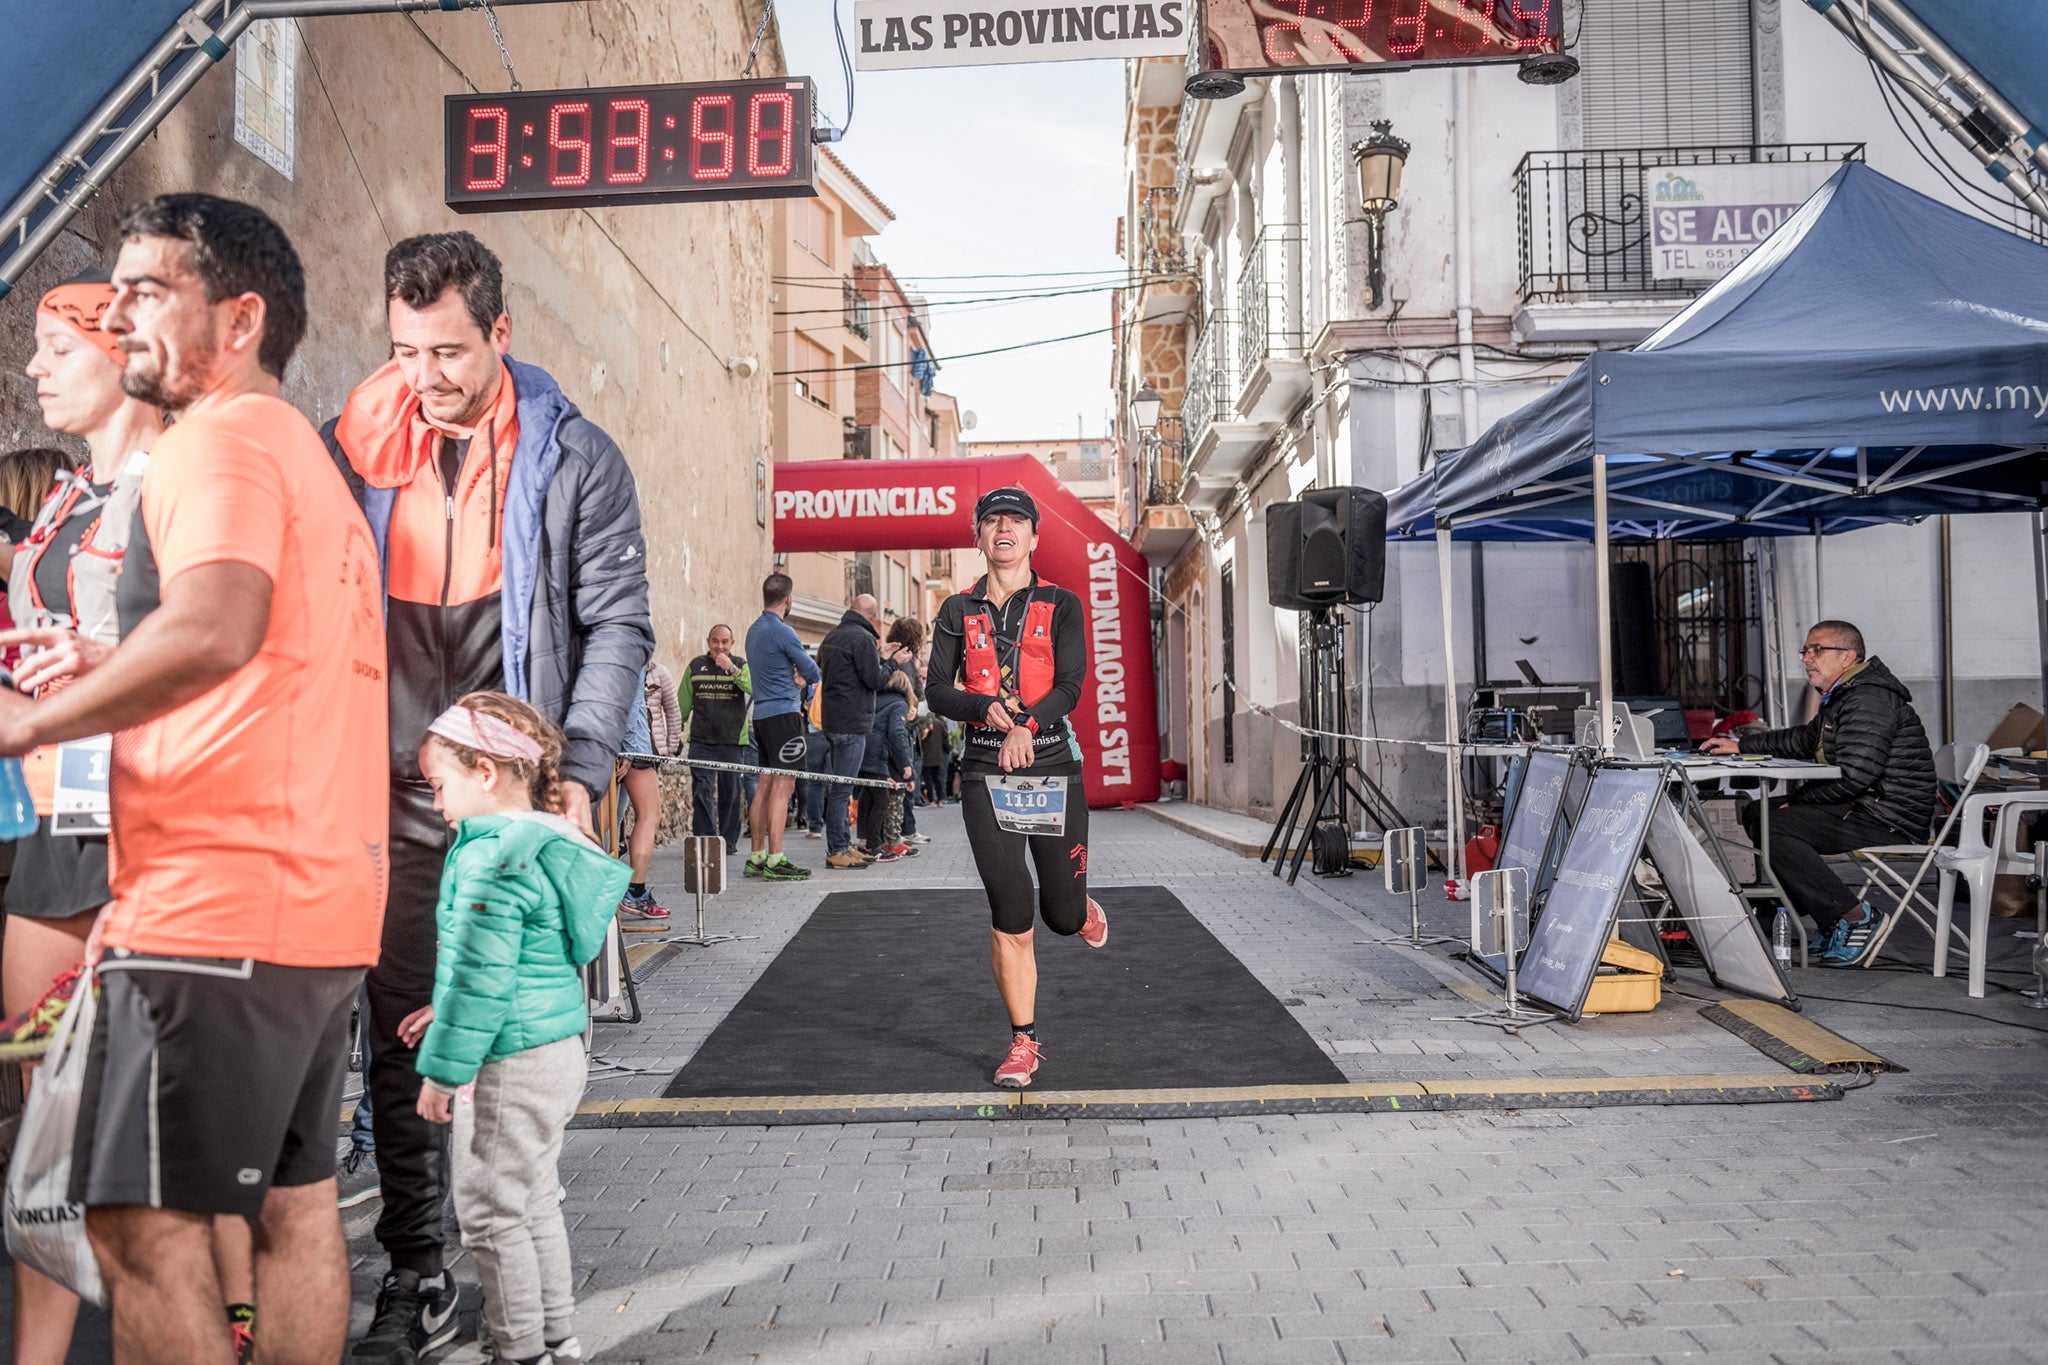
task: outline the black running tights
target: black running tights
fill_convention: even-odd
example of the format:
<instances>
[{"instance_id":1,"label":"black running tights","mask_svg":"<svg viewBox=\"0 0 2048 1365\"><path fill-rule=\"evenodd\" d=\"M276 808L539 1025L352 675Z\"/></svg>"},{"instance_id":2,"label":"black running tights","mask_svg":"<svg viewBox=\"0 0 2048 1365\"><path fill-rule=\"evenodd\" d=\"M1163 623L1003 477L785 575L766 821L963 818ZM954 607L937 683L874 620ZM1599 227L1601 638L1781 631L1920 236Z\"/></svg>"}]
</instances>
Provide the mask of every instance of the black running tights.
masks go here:
<instances>
[{"instance_id":1,"label":"black running tights","mask_svg":"<svg viewBox=\"0 0 2048 1365\"><path fill-rule=\"evenodd\" d=\"M1086 918L1088 814L1081 778L1070 778L1064 835L1023 835L1002 830L997 824L983 776L962 773L963 809L968 840L989 898L993 925L1000 932L1016 935L1029 932L1039 915L1053 932L1067 937L1080 931ZM1038 882L1036 897L1026 849Z\"/></svg>"}]
</instances>

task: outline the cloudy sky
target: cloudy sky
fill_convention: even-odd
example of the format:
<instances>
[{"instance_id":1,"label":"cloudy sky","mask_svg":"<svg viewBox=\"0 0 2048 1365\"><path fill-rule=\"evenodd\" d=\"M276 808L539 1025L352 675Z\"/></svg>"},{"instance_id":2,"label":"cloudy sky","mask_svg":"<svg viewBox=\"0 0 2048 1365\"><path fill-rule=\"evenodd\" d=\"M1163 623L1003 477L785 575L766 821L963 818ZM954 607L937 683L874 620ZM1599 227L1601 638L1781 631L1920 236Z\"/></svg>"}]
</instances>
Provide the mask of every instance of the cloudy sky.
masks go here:
<instances>
[{"instance_id":1,"label":"cloudy sky","mask_svg":"<svg viewBox=\"0 0 2048 1365\"><path fill-rule=\"evenodd\" d=\"M1109 394L1110 345L1106 334L987 357L951 360L948 356L1107 328L1111 315L1107 286L1123 271L1114 243L1121 188L1122 62L1098 61L855 73L853 119L846 138L833 149L898 216L871 245L913 292L921 290L933 301L932 336L944 364L938 381L980 419L972 438L1044 438L1103 433ZM790 71L816 80L821 115L837 126L846 116L846 91L833 34L831 0L790 0L776 7ZM1063 297L1020 302L971 302L989 295L1082 288ZM852 0L838 0L850 50L856 39ZM988 274L1037 278L939 278Z\"/></svg>"}]
</instances>

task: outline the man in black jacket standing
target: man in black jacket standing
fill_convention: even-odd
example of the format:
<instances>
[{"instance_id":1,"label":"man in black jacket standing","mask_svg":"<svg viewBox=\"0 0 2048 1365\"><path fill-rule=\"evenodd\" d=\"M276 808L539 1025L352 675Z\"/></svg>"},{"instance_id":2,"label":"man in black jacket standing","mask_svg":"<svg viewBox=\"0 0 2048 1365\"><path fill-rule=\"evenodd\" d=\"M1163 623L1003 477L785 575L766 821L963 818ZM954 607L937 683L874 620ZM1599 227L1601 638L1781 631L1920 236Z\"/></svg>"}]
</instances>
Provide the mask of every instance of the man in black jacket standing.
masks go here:
<instances>
[{"instance_id":1,"label":"man in black jacket standing","mask_svg":"<svg viewBox=\"0 0 2048 1365\"><path fill-rule=\"evenodd\" d=\"M890 665L901 651L901 646L880 647L879 604L871 594L861 594L854 599L839 625L826 636L817 653L822 676L821 722L827 745L827 772L841 777L858 777L874 721L876 694L888 683L893 671ZM866 866L869 860L853 849L848 820L850 788L842 783L828 784L826 800L827 867L844 870Z\"/></svg>"},{"instance_id":2,"label":"man in black jacket standing","mask_svg":"<svg viewBox=\"0 0 2048 1365\"><path fill-rule=\"evenodd\" d=\"M500 261L475 236L458 232L411 237L390 248L384 282L393 358L356 388L326 435L342 472L364 507L384 566L383 596L390 655L391 880L379 961L366 977L370 1012L366 1072L383 1204L375 1235L390 1259L370 1330L350 1351L350 1365L411 1365L455 1336L457 1289L443 1262L442 1210L447 1182L447 1131L418 1117L415 1055L434 985L437 956L435 913L443 861L452 835L416 762L427 725L466 691L497 688L527 700L564 731L565 814L587 829L594 800L610 783L630 707L644 705L643 675L653 648L645 547L634 479L617 444L577 409L545 371L513 360Z\"/></svg>"},{"instance_id":3,"label":"man in black jacket standing","mask_svg":"<svg viewBox=\"0 0 2048 1365\"><path fill-rule=\"evenodd\" d=\"M1888 843L1919 843L1928 837L1938 787L1930 745L1907 688L1877 658L1867 658L1862 633L1849 622L1828 619L1810 628L1800 657L1809 681L1822 695L1815 720L1790 728L1707 742L1707 753L1754 753L1826 763L1842 769L1840 779L1802 784L1787 798L1772 798L1770 869L1792 902L1791 911L1812 917L1821 934L1816 961L1827 966L1858 966L1879 939L1886 912L1858 899L1826 863L1823 856ZM1757 836L1759 810L1753 806L1744 815L1753 841Z\"/></svg>"}]
</instances>

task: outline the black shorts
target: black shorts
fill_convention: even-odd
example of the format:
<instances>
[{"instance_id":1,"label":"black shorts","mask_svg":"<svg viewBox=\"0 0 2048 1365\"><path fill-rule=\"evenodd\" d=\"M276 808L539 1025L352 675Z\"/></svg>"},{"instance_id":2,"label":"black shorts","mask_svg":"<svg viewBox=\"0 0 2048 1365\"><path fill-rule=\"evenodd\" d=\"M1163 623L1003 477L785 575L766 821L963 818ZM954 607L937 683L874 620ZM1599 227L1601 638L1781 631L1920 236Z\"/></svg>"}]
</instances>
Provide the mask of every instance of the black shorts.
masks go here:
<instances>
[{"instance_id":1,"label":"black shorts","mask_svg":"<svg viewBox=\"0 0 2048 1365\"><path fill-rule=\"evenodd\" d=\"M48 817L41 817L35 830L14 845L15 863L6 886L5 901L7 914L34 919L64 919L104 906L112 899L109 883L108 839L103 836L52 835Z\"/></svg>"},{"instance_id":2,"label":"black shorts","mask_svg":"<svg viewBox=\"0 0 2048 1365\"><path fill-rule=\"evenodd\" d=\"M74 1147L70 1197L88 1207L137 1205L205 1214L257 1215L271 1186L302 1186L330 1178L335 1174L338 1115L347 1059L349 1018L363 974L362 968L305 968L241 960L133 954L118 949L107 952L97 977L101 985Z\"/></svg>"},{"instance_id":3,"label":"black shorts","mask_svg":"<svg viewBox=\"0 0 2048 1365\"><path fill-rule=\"evenodd\" d=\"M629 768L635 770L653 770L659 767L659 759L651 758L628 758L626 761Z\"/></svg>"},{"instance_id":4,"label":"black shorts","mask_svg":"<svg viewBox=\"0 0 2048 1365\"><path fill-rule=\"evenodd\" d=\"M765 718L755 717L751 723L754 742L762 767L802 770L807 749L804 733L804 718L799 712Z\"/></svg>"}]
</instances>

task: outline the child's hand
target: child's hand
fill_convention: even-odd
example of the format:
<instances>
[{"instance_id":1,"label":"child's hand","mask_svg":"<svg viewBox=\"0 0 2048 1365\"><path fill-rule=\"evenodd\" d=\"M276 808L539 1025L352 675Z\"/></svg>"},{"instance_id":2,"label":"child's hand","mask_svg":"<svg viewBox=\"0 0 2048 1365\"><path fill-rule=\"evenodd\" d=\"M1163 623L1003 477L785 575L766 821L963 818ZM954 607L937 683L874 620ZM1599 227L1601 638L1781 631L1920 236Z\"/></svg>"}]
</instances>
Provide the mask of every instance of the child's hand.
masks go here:
<instances>
[{"instance_id":1,"label":"child's hand","mask_svg":"<svg viewBox=\"0 0 2048 1365\"><path fill-rule=\"evenodd\" d=\"M419 1117L430 1123L445 1124L452 1122L451 1096L436 1089L432 1085L422 1084L416 1108Z\"/></svg>"},{"instance_id":2,"label":"child's hand","mask_svg":"<svg viewBox=\"0 0 2048 1365\"><path fill-rule=\"evenodd\" d=\"M430 1004L405 1016L397 1031L398 1039L408 1047L416 1048L434 1017L434 1007Z\"/></svg>"}]
</instances>

